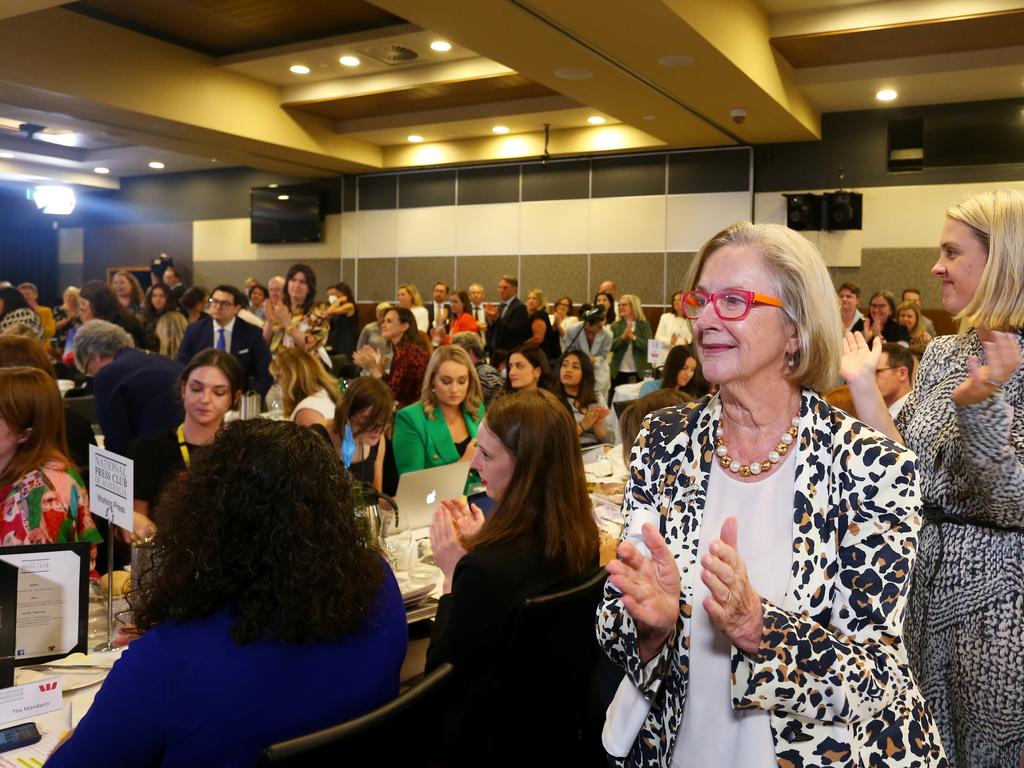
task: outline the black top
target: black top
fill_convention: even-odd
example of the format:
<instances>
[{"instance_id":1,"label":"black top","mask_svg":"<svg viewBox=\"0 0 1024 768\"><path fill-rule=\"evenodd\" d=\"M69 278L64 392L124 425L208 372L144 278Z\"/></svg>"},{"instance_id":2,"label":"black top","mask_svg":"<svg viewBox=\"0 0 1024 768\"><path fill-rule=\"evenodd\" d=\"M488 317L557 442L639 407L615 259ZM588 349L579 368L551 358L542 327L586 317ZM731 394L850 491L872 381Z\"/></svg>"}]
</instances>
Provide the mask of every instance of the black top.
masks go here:
<instances>
[{"instance_id":1,"label":"black top","mask_svg":"<svg viewBox=\"0 0 1024 768\"><path fill-rule=\"evenodd\" d=\"M561 354L561 341L558 332L552 327L548 314L543 308L534 312L530 317L531 335L533 322L539 320L543 322L545 326L545 336L540 346L546 357L551 361L557 360Z\"/></svg>"},{"instance_id":2,"label":"black top","mask_svg":"<svg viewBox=\"0 0 1024 768\"><path fill-rule=\"evenodd\" d=\"M890 317L883 326L882 335L884 341L893 343L902 342L909 344L910 340L909 330ZM864 332L865 322L869 319L865 315L851 327L850 332Z\"/></svg>"},{"instance_id":3,"label":"black top","mask_svg":"<svg viewBox=\"0 0 1024 768\"><path fill-rule=\"evenodd\" d=\"M371 447L370 454L366 459L352 463L348 469L354 480L373 488L374 468L380 443ZM384 459L382 477L382 492L391 496L397 492L398 478L391 442L388 441ZM317 423L308 427L321 436L328 444L333 452L334 447L327 430L322 424Z\"/></svg>"},{"instance_id":4,"label":"black top","mask_svg":"<svg viewBox=\"0 0 1024 768\"><path fill-rule=\"evenodd\" d=\"M524 304L515 297L508 302L504 313L495 320L491 325L488 332L488 339L490 351L502 350L510 351L526 342L531 336L529 315Z\"/></svg>"},{"instance_id":5,"label":"black top","mask_svg":"<svg viewBox=\"0 0 1024 768\"><path fill-rule=\"evenodd\" d=\"M134 460L134 497L147 502L150 507L150 515L161 491L169 483L174 481L187 469L181 452L176 431L170 431L151 436L136 438L130 445L126 456ZM201 447L185 443L191 459L195 459L195 452Z\"/></svg>"},{"instance_id":6,"label":"black top","mask_svg":"<svg viewBox=\"0 0 1024 768\"><path fill-rule=\"evenodd\" d=\"M459 456L463 456L467 449L472 438L471 436L467 436L464 440L454 444L457 452Z\"/></svg>"},{"instance_id":7,"label":"black top","mask_svg":"<svg viewBox=\"0 0 1024 768\"><path fill-rule=\"evenodd\" d=\"M339 314L331 317L328 345L333 355L345 354L351 356L355 349L358 336L358 318L355 314L348 316Z\"/></svg>"}]
</instances>

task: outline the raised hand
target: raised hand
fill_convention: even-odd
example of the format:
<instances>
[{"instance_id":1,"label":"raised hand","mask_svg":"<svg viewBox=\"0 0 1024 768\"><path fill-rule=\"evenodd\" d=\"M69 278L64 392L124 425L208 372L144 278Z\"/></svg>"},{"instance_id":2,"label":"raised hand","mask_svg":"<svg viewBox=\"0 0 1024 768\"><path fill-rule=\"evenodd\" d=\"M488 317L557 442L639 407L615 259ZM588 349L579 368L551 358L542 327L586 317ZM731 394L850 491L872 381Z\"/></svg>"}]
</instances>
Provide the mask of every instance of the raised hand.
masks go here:
<instances>
[{"instance_id":1,"label":"raised hand","mask_svg":"<svg viewBox=\"0 0 1024 768\"><path fill-rule=\"evenodd\" d=\"M985 355L984 365L975 355L968 356L968 377L952 392L952 398L955 404L962 406L979 403L994 395L1018 369L1021 362L1016 334L1006 332L979 331Z\"/></svg>"},{"instance_id":2,"label":"raised hand","mask_svg":"<svg viewBox=\"0 0 1024 768\"><path fill-rule=\"evenodd\" d=\"M860 332L853 333L847 332L843 340L843 351L840 368L840 373L843 379L852 387L859 383L875 382L875 374L882 351L882 340L880 336L876 336L870 345Z\"/></svg>"},{"instance_id":3,"label":"raised hand","mask_svg":"<svg viewBox=\"0 0 1024 768\"><path fill-rule=\"evenodd\" d=\"M722 527L719 538L711 542L708 553L700 560L703 567L701 577L710 594L703 602L703 606L713 626L727 636L732 644L745 653L755 653L760 645L764 619L760 596L749 582L745 565L738 553L738 520L733 516L726 519Z\"/></svg>"}]
</instances>

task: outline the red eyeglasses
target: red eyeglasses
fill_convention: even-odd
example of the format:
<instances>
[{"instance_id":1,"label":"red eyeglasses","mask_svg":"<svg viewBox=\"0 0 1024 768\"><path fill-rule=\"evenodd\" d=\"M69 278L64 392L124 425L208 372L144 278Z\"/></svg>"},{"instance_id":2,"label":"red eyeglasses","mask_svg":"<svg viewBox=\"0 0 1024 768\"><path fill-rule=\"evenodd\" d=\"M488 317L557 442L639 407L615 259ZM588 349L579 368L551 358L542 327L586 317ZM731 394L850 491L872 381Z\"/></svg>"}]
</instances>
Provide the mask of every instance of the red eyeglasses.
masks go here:
<instances>
[{"instance_id":1,"label":"red eyeglasses","mask_svg":"<svg viewBox=\"0 0 1024 768\"><path fill-rule=\"evenodd\" d=\"M727 289L716 293L709 293L699 290L690 291L684 294L682 301L684 314L688 319L695 320L700 318L709 304L713 305L717 316L724 321L742 320L748 315L752 306L758 304L782 308L783 304L780 299L752 291L740 289Z\"/></svg>"}]
</instances>

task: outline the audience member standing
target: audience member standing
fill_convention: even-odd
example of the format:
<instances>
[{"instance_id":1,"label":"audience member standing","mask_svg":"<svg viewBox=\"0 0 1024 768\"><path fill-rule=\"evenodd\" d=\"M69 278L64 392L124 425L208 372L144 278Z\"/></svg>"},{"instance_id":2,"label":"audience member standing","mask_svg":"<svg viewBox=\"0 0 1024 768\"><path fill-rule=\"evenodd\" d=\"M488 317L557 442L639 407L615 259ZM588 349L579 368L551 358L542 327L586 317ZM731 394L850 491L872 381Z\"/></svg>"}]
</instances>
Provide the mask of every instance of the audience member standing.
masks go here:
<instances>
[{"instance_id":1,"label":"audience member standing","mask_svg":"<svg viewBox=\"0 0 1024 768\"><path fill-rule=\"evenodd\" d=\"M449 304L450 313L448 327L435 329L435 339L439 338L442 345L449 345L453 336L463 332L469 332L476 333L477 324L468 310L470 306L468 295L466 291L459 291L449 294Z\"/></svg>"},{"instance_id":2,"label":"audience member standing","mask_svg":"<svg viewBox=\"0 0 1024 768\"><path fill-rule=\"evenodd\" d=\"M180 303L182 296L188 288L183 282L176 268L171 264L167 264L163 273L162 281L170 287L176 298Z\"/></svg>"},{"instance_id":3,"label":"audience member standing","mask_svg":"<svg viewBox=\"0 0 1024 768\"><path fill-rule=\"evenodd\" d=\"M327 314L330 319L330 330L328 340L328 345L332 355L350 355L355 351L358 332L358 314L352 289L344 282L340 282L328 288L328 297L330 305L327 310Z\"/></svg>"},{"instance_id":4,"label":"audience member standing","mask_svg":"<svg viewBox=\"0 0 1024 768\"><path fill-rule=\"evenodd\" d=\"M53 313L50 308L42 306L38 302L39 293L38 289L33 283L27 282L19 284L18 289L22 294L31 309L38 315L43 328L44 340L48 341L49 339L53 338L56 332L56 325Z\"/></svg>"},{"instance_id":5,"label":"audience member standing","mask_svg":"<svg viewBox=\"0 0 1024 768\"><path fill-rule=\"evenodd\" d=\"M611 352L610 368L612 389L624 383L642 378L644 372L651 368L648 358L647 343L651 337L651 328L644 316L639 298L631 294L626 294L619 300L619 319L612 324L611 331L613 338Z\"/></svg>"},{"instance_id":6,"label":"audience member standing","mask_svg":"<svg viewBox=\"0 0 1024 768\"><path fill-rule=\"evenodd\" d=\"M428 312L424 306L421 295L416 286L412 284L407 283L399 286L397 297L398 306L410 310L415 319L418 331L426 334L430 331L431 324Z\"/></svg>"},{"instance_id":7,"label":"audience member standing","mask_svg":"<svg viewBox=\"0 0 1024 768\"><path fill-rule=\"evenodd\" d=\"M266 313L264 305L268 297L268 289L264 286L258 283L247 288L247 295L249 302L249 308L253 315L263 322L267 320Z\"/></svg>"},{"instance_id":8,"label":"audience member standing","mask_svg":"<svg viewBox=\"0 0 1024 768\"><path fill-rule=\"evenodd\" d=\"M529 313L517 296L518 280L514 276L506 275L500 278L497 288L500 301L499 307L488 305L486 314L489 327L488 336L488 345L491 352L501 350L508 352L525 343L531 336Z\"/></svg>"},{"instance_id":9,"label":"audience member standing","mask_svg":"<svg viewBox=\"0 0 1024 768\"><path fill-rule=\"evenodd\" d=\"M130 272L122 270L114 273L110 286L119 303L133 315L138 322L142 323L144 319L142 309L145 296L138 279Z\"/></svg>"},{"instance_id":10,"label":"audience member standing","mask_svg":"<svg viewBox=\"0 0 1024 768\"><path fill-rule=\"evenodd\" d=\"M544 294L540 289L533 289L527 295L527 302L526 307L530 322L530 330L531 336L527 339L526 343L540 348L548 358L549 362L553 365L558 361L561 353L561 342L559 332L552 327Z\"/></svg>"},{"instance_id":11,"label":"audience member standing","mask_svg":"<svg viewBox=\"0 0 1024 768\"><path fill-rule=\"evenodd\" d=\"M487 319L485 303L485 292L483 286L478 283L471 284L467 291L471 306L470 312L477 324L477 332L482 335L486 332L487 324Z\"/></svg>"},{"instance_id":12,"label":"audience member standing","mask_svg":"<svg viewBox=\"0 0 1024 768\"><path fill-rule=\"evenodd\" d=\"M432 291L432 301L426 307L430 331L432 337L435 330L441 329L447 333L450 316L448 303L450 291L449 286L444 281L439 281L434 284Z\"/></svg>"},{"instance_id":13,"label":"audience member standing","mask_svg":"<svg viewBox=\"0 0 1024 768\"><path fill-rule=\"evenodd\" d=\"M260 395L265 395L273 382L269 370L271 356L260 328L237 317L242 304L242 296L240 290L228 285L218 285L213 291L209 300L208 313L197 322L187 328L184 338L176 356L178 362L185 365L201 350L213 348L228 352L237 359L243 370L243 383L247 385L250 380Z\"/></svg>"},{"instance_id":14,"label":"audience member standing","mask_svg":"<svg viewBox=\"0 0 1024 768\"><path fill-rule=\"evenodd\" d=\"M269 315L273 322L264 326L264 337L268 342L271 353L275 355L283 349L296 346L312 352L325 344L329 331L329 323L325 305L315 305L317 280L315 272L306 264L296 263L289 268L286 278L286 287L283 299L269 307Z\"/></svg>"},{"instance_id":15,"label":"audience member standing","mask_svg":"<svg viewBox=\"0 0 1024 768\"><path fill-rule=\"evenodd\" d=\"M83 324L76 335L73 352L77 367L94 378L93 387L98 417L104 436L104 447L123 455L133 439L172 429L181 422L182 413L177 384L183 367L176 361L133 348L132 339L123 328L102 320L92 320Z\"/></svg>"},{"instance_id":16,"label":"audience member standing","mask_svg":"<svg viewBox=\"0 0 1024 768\"><path fill-rule=\"evenodd\" d=\"M582 322L563 337L562 346L565 352L576 348L588 355L595 369L595 388L607 401L611 380L608 359L612 344L612 334L605 326L606 312L601 308L596 306L582 312Z\"/></svg>"},{"instance_id":17,"label":"audience member standing","mask_svg":"<svg viewBox=\"0 0 1024 768\"><path fill-rule=\"evenodd\" d=\"M682 300L682 292L678 291L672 294L672 311L663 313L660 318L655 336L665 347L688 346L692 341L692 336L690 322L683 313Z\"/></svg>"},{"instance_id":18,"label":"audience member standing","mask_svg":"<svg viewBox=\"0 0 1024 768\"><path fill-rule=\"evenodd\" d=\"M883 347L879 341L869 347L855 334L846 336L843 371L861 419L904 441L919 457L924 518L904 628L912 669L937 720L950 764L959 768L1001 768L1018 765L1024 745L1024 582L1021 576L1024 529L1024 375L1020 367L1024 316L1024 193L1000 189L970 197L948 208L933 274L941 280L942 305L960 324L960 334L937 337L925 350L913 389L894 425L876 383Z\"/></svg>"}]
</instances>

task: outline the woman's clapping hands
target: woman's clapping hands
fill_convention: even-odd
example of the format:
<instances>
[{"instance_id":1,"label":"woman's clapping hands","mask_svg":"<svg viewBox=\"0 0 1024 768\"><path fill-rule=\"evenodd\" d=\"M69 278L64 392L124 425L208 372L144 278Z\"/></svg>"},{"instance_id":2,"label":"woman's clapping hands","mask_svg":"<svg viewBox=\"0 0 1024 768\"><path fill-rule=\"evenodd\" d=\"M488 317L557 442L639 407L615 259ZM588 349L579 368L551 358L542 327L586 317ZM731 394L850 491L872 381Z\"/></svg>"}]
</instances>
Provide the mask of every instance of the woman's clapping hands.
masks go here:
<instances>
[{"instance_id":1,"label":"woman's clapping hands","mask_svg":"<svg viewBox=\"0 0 1024 768\"><path fill-rule=\"evenodd\" d=\"M483 512L475 505L467 505L463 499L441 500L441 505L436 509L430 529L430 538L434 557L444 576L443 592L447 594L451 591L452 577L457 563L466 552L464 542L478 532L484 523Z\"/></svg>"}]
</instances>

